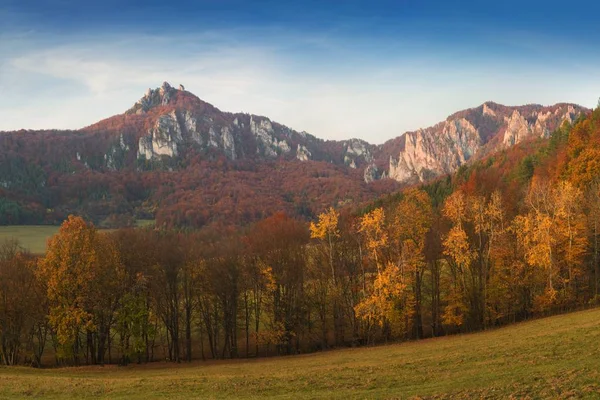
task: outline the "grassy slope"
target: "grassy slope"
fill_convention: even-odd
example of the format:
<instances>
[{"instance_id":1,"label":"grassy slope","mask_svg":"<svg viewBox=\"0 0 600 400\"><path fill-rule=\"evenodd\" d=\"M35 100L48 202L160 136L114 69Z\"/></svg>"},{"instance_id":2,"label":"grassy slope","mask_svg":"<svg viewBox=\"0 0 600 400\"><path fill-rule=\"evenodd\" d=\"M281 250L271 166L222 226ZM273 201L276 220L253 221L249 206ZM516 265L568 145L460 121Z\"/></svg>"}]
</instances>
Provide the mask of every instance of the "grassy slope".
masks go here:
<instances>
[{"instance_id":1,"label":"grassy slope","mask_svg":"<svg viewBox=\"0 0 600 400\"><path fill-rule=\"evenodd\" d=\"M600 308L523 323L488 332L370 348L350 349L307 355L247 361L229 361L175 365L159 363L142 366L119 367L113 366L37 370L25 367L0 369L0 397L89 398L257 398L270 397L283 399L306 398L409 398L414 396L452 398L505 398L509 396L539 398L600 398Z\"/></svg>"}]
</instances>

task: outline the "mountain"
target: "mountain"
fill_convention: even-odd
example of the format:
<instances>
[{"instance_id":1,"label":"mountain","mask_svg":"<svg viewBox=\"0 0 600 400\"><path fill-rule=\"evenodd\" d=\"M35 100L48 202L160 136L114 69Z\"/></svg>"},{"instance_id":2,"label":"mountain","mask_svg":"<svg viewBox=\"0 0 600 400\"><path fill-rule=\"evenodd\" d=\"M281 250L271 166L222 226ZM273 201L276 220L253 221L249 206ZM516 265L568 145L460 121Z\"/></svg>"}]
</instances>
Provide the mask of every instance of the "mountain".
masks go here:
<instances>
[{"instance_id":1,"label":"mountain","mask_svg":"<svg viewBox=\"0 0 600 400\"><path fill-rule=\"evenodd\" d=\"M212 224L246 224L281 210L309 218L328 206L363 202L400 187L451 172L467 162L523 141L547 136L565 121L571 122L588 109L572 104L559 104L549 107L534 105L508 107L489 102L479 107L458 112L433 127L406 133L381 145L373 145L362 140L326 141L304 132L298 132L263 116L223 112L196 97L182 86L175 88L165 82L160 88L151 89L126 112L76 131L33 131L1 132L0 137L0 223L57 223L70 213L79 214L106 226L128 225L141 218L155 218L160 225L197 227Z\"/></svg>"},{"instance_id":2,"label":"mountain","mask_svg":"<svg viewBox=\"0 0 600 400\"><path fill-rule=\"evenodd\" d=\"M231 161L242 160L276 160L324 161L353 168L364 166L373 161L371 151L375 147L359 139L338 142L321 140L305 132L298 132L265 117L241 113L234 114L221 111L186 91L182 85L177 90L165 82L159 89L151 89L126 112L122 115L109 118L82 130L92 134L99 132L110 132L119 135L119 146L121 151L128 152L127 145L131 144L136 151L134 156L139 164L163 164L178 158L191 149L205 153L213 151L219 152ZM108 154L107 166L110 170L116 168L115 160Z\"/></svg>"}]
</instances>

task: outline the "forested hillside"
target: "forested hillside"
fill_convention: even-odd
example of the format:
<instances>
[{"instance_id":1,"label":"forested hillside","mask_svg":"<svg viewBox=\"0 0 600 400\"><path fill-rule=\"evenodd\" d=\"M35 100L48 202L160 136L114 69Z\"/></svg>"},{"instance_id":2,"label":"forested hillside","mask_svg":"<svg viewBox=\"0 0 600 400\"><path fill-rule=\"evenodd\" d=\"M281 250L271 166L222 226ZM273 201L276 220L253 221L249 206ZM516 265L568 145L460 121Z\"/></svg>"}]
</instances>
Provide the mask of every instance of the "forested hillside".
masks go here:
<instances>
[{"instance_id":1,"label":"forested hillside","mask_svg":"<svg viewBox=\"0 0 600 400\"><path fill-rule=\"evenodd\" d=\"M328 348L443 335L489 328L533 317L571 310L597 303L599 279L600 173L600 108L572 123L566 122L547 139L525 141L458 170L455 174L425 185L414 186L358 209L355 205L321 212L310 224L280 212L244 229L225 228L190 232L161 229L123 229L105 235L80 217L70 217L49 244L46 256L38 259L27 255L14 243L3 244L0 254L0 323L1 361L7 364L23 362L38 365L44 361L43 349L54 348L54 361L64 364L147 361L160 359L229 358L298 353Z\"/></svg>"},{"instance_id":2,"label":"forested hillside","mask_svg":"<svg viewBox=\"0 0 600 400\"><path fill-rule=\"evenodd\" d=\"M194 229L206 227L243 226L256 222L280 210L296 218L310 220L325 208L361 204L409 184L427 181L438 176L454 172L459 167L484 156L536 138L545 138L565 120L569 123L588 110L576 105L563 103L546 107L539 105L508 107L489 102L477 107L456 113L432 127L404 134L381 145L370 144L362 140L324 141L304 132L299 132L262 116L221 111L182 88L176 89L165 82L160 88L150 90L127 111L76 131L34 131L0 132L0 225L39 224L59 225L69 214L77 215L102 227L112 228L134 226L137 220L154 219L160 227ZM390 131L390 138L399 133Z\"/></svg>"}]
</instances>

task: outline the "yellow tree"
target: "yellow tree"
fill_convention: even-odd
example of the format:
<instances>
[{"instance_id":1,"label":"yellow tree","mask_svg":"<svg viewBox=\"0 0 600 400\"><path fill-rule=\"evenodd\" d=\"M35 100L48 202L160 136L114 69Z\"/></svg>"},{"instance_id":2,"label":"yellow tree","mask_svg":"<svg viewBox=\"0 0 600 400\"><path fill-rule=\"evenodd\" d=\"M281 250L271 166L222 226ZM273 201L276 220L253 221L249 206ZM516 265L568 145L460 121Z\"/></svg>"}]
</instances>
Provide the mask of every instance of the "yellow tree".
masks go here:
<instances>
[{"instance_id":1,"label":"yellow tree","mask_svg":"<svg viewBox=\"0 0 600 400\"><path fill-rule=\"evenodd\" d=\"M579 273L587 245L585 217L582 210L583 200L583 193L568 182L560 182L554 188L546 181L533 180L527 197L528 213L515 218L514 225L519 241L524 249L526 260L530 265L540 268L545 273L547 282L544 293L536 297L536 307L541 311L545 310L561 301L570 301L574 282ZM560 294L557 289L562 289Z\"/></svg>"},{"instance_id":2,"label":"yellow tree","mask_svg":"<svg viewBox=\"0 0 600 400\"><path fill-rule=\"evenodd\" d=\"M504 228L504 214L500 192L494 191L487 202L483 196L472 196L467 199L469 216L471 222L476 236L477 247L476 252L476 257L479 262L474 264L477 268L476 278L478 283L477 294L479 301L475 303L481 325L485 328L488 320L488 305L487 301L488 293L488 283L490 271L492 267L492 253L498 243L499 236L502 235Z\"/></svg>"},{"instance_id":3,"label":"yellow tree","mask_svg":"<svg viewBox=\"0 0 600 400\"><path fill-rule=\"evenodd\" d=\"M411 189L405 192L402 199L395 210L393 224L388 231L385 226L383 209L377 209L364 216L361 222L360 230L365 236L366 244L377 264L377 274L373 282L373 291L356 308L357 315L363 319L376 323L385 329L394 330L396 334L405 335L413 324L413 316L416 329L415 336L422 336L422 330L420 312L420 289L423 271L425 266L424 251L426 235L429 230L432 213L429 196L423 190ZM389 244L397 250L397 258L393 262L388 260L383 268L380 252Z\"/></svg>"},{"instance_id":4,"label":"yellow tree","mask_svg":"<svg viewBox=\"0 0 600 400\"><path fill-rule=\"evenodd\" d=\"M388 243L388 234L385 228L385 214L383 208L380 207L364 215L361 219L359 225L359 232L364 236L366 247L370 252L375 262L378 274L381 272L380 259L381 258L380 254L382 250Z\"/></svg>"},{"instance_id":5,"label":"yellow tree","mask_svg":"<svg viewBox=\"0 0 600 400\"><path fill-rule=\"evenodd\" d=\"M519 242L523 248L526 262L533 267L536 267L544 271L547 283L543 296L538 298L538 302L539 308L543 309L556 300L556 291L554 287L554 282L555 268L553 254L554 238L551 231L553 225L550 216L530 211L528 214L516 216L513 222L513 230L516 234Z\"/></svg>"},{"instance_id":6,"label":"yellow tree","mask_svg":"<svg viewBox=\"0 0 600 400\"><path fill-rule=\"evenodd\" d=\"M400 272L400 268L392 262L388 262L385 267L376 276L373 283L373 291L364 299L356 305L355 310L357 317L370 323L378 325L386 331L390 328L395 327L399 334L404 334L408 328L406 320L396 312L399 309L405 309L409 313L413 310L405 294L408 287ZM383 332L387 335L392 332Z\"/></svg>"},{"instance_id":7,"label":"yellow tree","mask_svg":"<svg viewBox=\"0 0 600 400\"><path fill-rule=\"evenodd\" d=\"M48 241L48 251L41 265L41 272L47 282L48 295L50 310L49 320L65 355L72 355L78 363L81 344L78 334L85 329L90 330L94 329L89 300L91 289L90 284L94 279L94 269L92 265L97 262L98 257L96 253L94 244L96 232L94 228L87 225L81 218L71 216L63 223L58 233Z\"/></svg>"},{"instance_id":8,"label":"yellow tree","mask_svg":"<svg viewBox=\"0 0 600 400\"><path fill-rule=\"evenodd\" d=\"M553 231L557 237L558 249L562 263L562 269L566 269L563 280L564 295L572 300L575 295L575 281L582 272L581 267L587 248L588 242L586 232L586 219L583 209L584 199L582 191L574 186L568 181L561 181L556 187L553 192L553 197L556 204L555 223L555 228Z\"/></svg>"},{"instance_id":9,"label":"yellow tree","mask_svg":"<svg viewBox=\"0 0 600 400\"><path fill-rule=\"evenodd\" d=\"M399 263L401 277L405 283L412 286L411 300L406 303L414 303L414 310L403 310L406 318L412 314L414 318L415 336L418 338L423 336L421 313L421 292L423 273L426 265L424 252L426 237L431 225L432 217L431 201L428 194L422 190L416 189L411 189L406 191L396 210L393 233L400 248L400 258Z\"/></svg>"},{"instance_id":10,"label":"yellow tree","mask_svg":"<svg viewBox=\"0 0 600 400\"><path fill-rule=\"evenodd\" d=\"M589 237L592 245L592 259L593 281L594 295L597 300L599 293L600 263L600 178L598 176L588 188L586 195L586 201L588 220Z\"/></svg>"},{"instance_id":11,"label":"yellow tree","mask_svg":"<svg viewBox=\"0 0 600 400\"><path fill-rule=\"evenodd\" d=\"M102 355L97 359L95 350L104 350L102 341L108 339L108 333L116 307L116 300L120 295L116 289L119 285L121 267L115 247L108 239L100 236L92 224L87 224L81 217L69 216L56 235L49 239L47 253L40 266L40 275L46 280L49 305L49 321L55 332L64 355L71 355L78 364L81 348L80 333L86 331L89 349L91 346L92 362L102 362ZM105 337L94 343L91 332Z\"/></svg>"},{"instance_id":12,"label":"yellow tree","mask_svg":"<svg viewBox=\"0 0 600 400\"><path fill-rule=\"evenodd\" d=\"M390 276L392 271L386 271L381 264L381 253L388 243L388 233L385 226L385 214L383 208L377 208L372 211L364 215L360 220L358 230L362 235L365 241L365 245L369 252L375 263L377 272L373 280L372 289L366 293L364 298L354 307L357 318L361 319L367 322L367 342L369 339L369 334L371 326L376 323L385 329L386 325L385 313L384 309L387 304L386 298L381 295L382 287L389 281L383 272L388 272Z\"/></svg>"},{"instance_id":13,"label":"yellow tree","mask_svg":"<svg viewBox=\"0 0 600 400\"><path fill-rule=\"evenodd\" d=\"M336 276L334 264L334 240L339 237L338 221L339 217L338 213L332 206L328 211L320 214L317 223L311 222L310 227L310 232L311 238L322 240L327 244L329 263L331 274L334 284L336 283Z\"/></svg>"},{"instance_id":14,"label":"yellow tree","mask_svg":"<svg viewBox=\"0 0 600 400\"><path fill-rule=\"evenodd\" d=\"M501 281L491 274L493 264L498 264L498 270L502 266L506 266L507 254L506 248L507 243L513 243L507 237L508 232L505 225L505 215L501 193L497 190L492 193L484 212L485 218L485 224L481 227L476 227L476 230L483 229L487 235L487 247L483 256L485 261L483 271L483 293L482 300L484 315L484 328L490 313L490 308L488 304L489 290L489 282L493 277L496 284ZM496 319L500 315L495 312Z\"/></svg>"},{"instance_id":15,"label":"yellow tree","mask_svg":"<svg viewBox=\"0 0 600 400\"><path fill-rule=\"evenodd\" d=\"M331 276L331 284L321 279L319 283L320 287L319 293L323 295L320 309L323 311L330 297L333 308L334 334L334 339L336 344L343 338L342 325L340 319L341 311L339 305L340 290L334 261L335 243L336 239L341 235L338 228L339 213L332 207L327 211L320 214L318 218L318 223L310 223L310 230L311 238L320 240L325 253L328 259ZM326 335L325 313L321 312L321 318L323 337L323 345L326 346ZM330 285L332 290L327 290ZM331 296L327 296L329 291ZM318 276L323 274L316 274Z\"/></svg>"},{"instance_id":16,"label":"yellow tree","mask_svg":"<svg viewBox=\"0 0 600 400\"><path fill-rule=\"evenodd\" d=\"M464 318L467 310L466 301L466 293L467 289L466 276L470 269L475 256L474 252L471 247L468 236L464 228L464 225L467 219L467 199L463 192L459 190L450 195L444 203L443 214L454 223L443 242L444 253L448 258L451 267L453 278L453 284L448 297L448 304L442 316L444 324L460 326L464 323Z\"/></svg>"}]
</instances>

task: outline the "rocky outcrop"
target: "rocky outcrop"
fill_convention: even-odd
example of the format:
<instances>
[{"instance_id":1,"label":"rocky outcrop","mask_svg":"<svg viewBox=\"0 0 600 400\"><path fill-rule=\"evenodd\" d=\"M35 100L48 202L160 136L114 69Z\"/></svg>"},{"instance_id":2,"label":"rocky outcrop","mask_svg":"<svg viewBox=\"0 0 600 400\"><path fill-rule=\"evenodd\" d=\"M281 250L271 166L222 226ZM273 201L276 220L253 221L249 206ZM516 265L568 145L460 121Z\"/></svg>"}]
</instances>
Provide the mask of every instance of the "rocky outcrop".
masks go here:
<instances>
[{"instance_id":1,"label":"rocky outcrop","mask_svg":"<svg viewBox=\"0 0 600 400\"><path fill-rule=\"evenodd\" d=\"M229 127L225 126L219 129L210 125L209 132L209 138L208 145L215 148L223 151L223 152L229 159L234 160L236 159L236 153L235 140Z\"/></svg>"},{"instance_id":2,"label":"rocky outcrop","mask_svg":"<svg viewBox=\"0 0 600 400\"><path fill-rule=\"evenodd\" d=\"M529 139L536 137L549 137L551 131L550 122L553 116L558 118L558 124L554 124L553 129L556 129L557 125L565 121L572 123L577 116L582 111L578 111L571 105L561 108L557 108L553 114L551 111L543 111L531 114L527 119L516 110L514 110L510 118L505 118L507 125L503 140L505 147L508 147Z\"/></svg>"},{"instance_id":3,"label":"rocky outcrop","mask_svg":"<svg viewBox=\"0 0 600 400\"><path fill-rule=\"evenodd\" d=\"M370 163L365 169L363 175L363 179L365 183L370 183L379 178L379 172L377 167L374 163Z\"/></svg>"},{"instance_id":4,"label":"rocky outcrop","mask_svg":"<svg viewBox=\"0 0 600 400\"><path fill-rule=\"evenodd\" d=\"M299 144L297 148L296 154L296 158L301 161L306 161L310 160L312 155L310 151L303 145Z\"/></svg>"},{"instance_id":5,"label":"rocky outcrop","mask_svg":"<svg viewBox=\"0 0 600 400\"><path fill-rule=\"evenodd\" d=\"M532 130L526 119L516 110L515 110L510 118L506 118L507 125L503 140L505 146L511 146L520 142L532 135Z\"/></svg>"},{"instance_id":6,"label":"rocky outcrop","mask_svg":"<svg viewBox=\"0 0 600 400\"><path fill-rule=\"evenodd\" d=\"M221 131L221 135L223 147L224 152L229 158L233 160L236 158L235 142L233 135L228 127L223 127Z\"/></svg>"},{"instance_id":7,"label":"rocky outcrop","mask_svg":"<svg viewBox=\"0 0 600 400\"><path fill-rule=\"evenodd\" d=\"M141 99L137 101L133 107L126 112L130 114L143 114L152 108L160 105L164 106L169 104L173 98L177 95L178 90L170 86L169 82L163 82L162 86L157 89L153 89L149 88ZM180 91L184 91L183 86L180 85Z\"/></svg>"},{"instance_id":8,"label":"rocky outcrop","mask_svg":"<svg viewBox=\"0 0 600 400\"><path fill-rule=\"evenodd\" d=\"M281 153L285 154L289 153L291 149L286 140L278 140L274 135L274 131L273 126L269 120L262 118L257 120L252 115L250 118L250 129L257 141L257 152L271 158L277 157Z\"/></svg>"},{"instance_id":9,"label":"rocky outcrop","mask_svg":"<svg viewBox=\"0 0 600 400\"><path fill-rule=\"evenodd\" d=\"M344 164L353 168L357 168L357 165L372 163L373 159L373 155L371 149L373 146L365 141L358 139L350 139L344 143Z\"/></svg>"},{"instance_id":10,"label":"rocky outcrop","mask_svg":"<svg viewBox=\"0 0 600 400\"><path fill-rule=\"evenodd\" d=\"M487 104L489 103L484 103L483 105L482 114L490 116L495 117L496 115L495 111Z\"/></svg>"},{"instance_id":11,"label":"rocky outcrop","mask_svg":"<svg viewBox=\"0 0 600 400\"><path fill-rule=\"evenodd\" d=\"M138 138L137 158L156 159L163 157L179 157L183 146L191 145L203 150L214 149L220 151L231 160L244 156L272 159L279 157L294 157L302 159L312 159L313 147L320 145L321 141L304 132L300 133L292 130L282 125L271 122L268 118L244 114L232 114L223 113L184 90L182 86L177 90L165 82L159 89L150 89L127 113L151 116L162 110L160 106L173 109L157 116L150 130ZM302 146L294 155L292 151L292 143ZM292 142L292 137L300 138L300 144ZM351 151L361 153L359 147ZM195 102L199 107L194 107ZM184 108L179 108L182 103Z\"/></svg>"},{"instance_id":12,"label":"rocky outcrop","mask_svg":"<svg viewBox=\"0 0 600 400\"><path fill-rule=\"evenodd\" d=\"M390 157L388 176L400 182L415 180L423 181L433 176L451 172L471 158L481 144L477 129L468 121L464 118L446 121L440 129L432 128L425 130L419 130L405 135L405 142L404 151L399 153L398 158Z\"/></svg>"},{"instance_id":13,"label":"rocky outcrop","mask_svg":"<svg viewBox=\"0 0 600 400\"><path fill-rule=\"evenodd\" d=\"M203 138L198 128L197 119L193 116L189 110L186 110L183 116L183 121L185 130L193 142L201 146L204 144Z\"/></svg>"},{"instance_id":14,"label":"rocky outcrop","mask_svg":"<svg viewBox=\"0 0 600 400\"><path fill-rule=\"evenodd\" d=\"M181 128L178 122L176 113L174 111L168 114L160 116L153 127L149 131L147 135L139 139L138 148L138 158L144 158L149 160L163 156L174 157L178 155L178 145L183 140Z\"/></svg>"},{"instance_id":15,"label":"rocky outcrop","mask_svg":"<svg viewBox=\"0 0 600 400\"><path fill-rule=\"evenodd\" d=\"M565 121L571 122L586 109L580 107L564 104L548 107L535 105L516 107L507 107L489 102L477 108L466 110L449 117L445 122L432 127L403 134L399 151L386 151L386 148L398 147L398 140L391 141L379 148L379 153L383 156L389 154L388 172L387 176L400 182L424 181L430 178L452 172L471 159L514 145L523 141L539 137L547 137ZM499 136L499 140L494 139Z\"/></svg>"},{"instance_id":16,"label":"rocky outcrop","mask_svg":"<svg viewBox=\"0 0 600 400\"><path fill-rule=\"evenodd\" d=\"M106 167L110 170L115 171L123 167L124 165L124 159L127 153L130 149L130 147L125 141L123 134L120 134L118 144L112 146L108 153L105 154L104 157L106 163ZM79 153L77 153L78 160L80 161L81 157Z\"/></svg>"}]
</instances>

